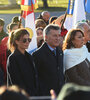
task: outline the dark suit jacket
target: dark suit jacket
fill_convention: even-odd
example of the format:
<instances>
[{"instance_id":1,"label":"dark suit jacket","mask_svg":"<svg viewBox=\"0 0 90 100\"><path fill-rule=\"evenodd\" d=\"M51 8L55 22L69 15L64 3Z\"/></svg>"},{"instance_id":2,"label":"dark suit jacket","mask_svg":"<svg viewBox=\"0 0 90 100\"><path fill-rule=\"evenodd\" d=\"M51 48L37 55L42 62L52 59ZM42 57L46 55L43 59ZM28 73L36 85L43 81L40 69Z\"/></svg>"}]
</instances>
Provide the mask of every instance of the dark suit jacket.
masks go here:
<instances>
[{"instance_id":1,"label":"dark suit jacket","mask_svg":"<svg viewBox=\"0 0 90 100\"><path fill-rule=\"evenodd\" d=\"M26 52L25 51L25 55L23 55L20 51L16 49L15 52L8 57L7 66L8 71L10 75L12 83L13 84L20 86L20 87L25 89L27 93L28 92L30 95L30 96L35 95L36 95L36 89L37 91L36 84L36 70L34 64L34 63L30 54ZM10 85L10 82L9 83Z\"/></svg>"},{"instance_id":2,"label":"dark suit jacket","mask_svg":"<svg viewBox=\"0 0 90 100\"><path fill-rule=\"evenodd\" d=\"M57 94L58 94L61 88L64 83L63 68L63 54L62 49L61 51L58 47L57 50L57 56L55 56L53 52L49 49L46 43L44 43L41 48L40 48L36 51L33 53L34 60L38 71L39 81L39 87L40 85L39 89L40 95L50 95L50 89L54 89Z\"/></svg>"},{"instance_id":3,"label":"dark suit jacket","mask_svg":"<svg viewBox=\"0 0 90 100\"><path fill-rule=\"evenodd\" d=\"M90 51L90 42L87 42L86 45L88 49L89 53Z\"/></svg>"}]
</instances>

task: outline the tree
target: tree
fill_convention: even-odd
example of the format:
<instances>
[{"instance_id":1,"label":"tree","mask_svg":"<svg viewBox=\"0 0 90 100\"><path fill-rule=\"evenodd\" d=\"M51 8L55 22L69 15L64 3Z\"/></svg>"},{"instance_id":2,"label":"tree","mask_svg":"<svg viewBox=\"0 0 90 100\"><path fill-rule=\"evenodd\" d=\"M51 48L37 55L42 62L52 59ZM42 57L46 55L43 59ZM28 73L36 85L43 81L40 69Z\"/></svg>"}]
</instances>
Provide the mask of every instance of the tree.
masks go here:
<instances>
[{"instance_id":1,"label":"tree","mask_svg":"<svg viewBox=\"0 0 90 100\"><path fill-rule=\"evenodd\" d=\"M45 8L49 7L48 6L47 0L42 0L43 2L44 9Z\"/></svg>"},{"instance_id":2,"label":"tree","mask_svg":"<svg viewBox=\"0 0 90 100\"><path fill-rule=\"evenodd\" d=\"M17 5L16 0L8 0L11 6L12 5Z\"/></svg>"}]
</instances>

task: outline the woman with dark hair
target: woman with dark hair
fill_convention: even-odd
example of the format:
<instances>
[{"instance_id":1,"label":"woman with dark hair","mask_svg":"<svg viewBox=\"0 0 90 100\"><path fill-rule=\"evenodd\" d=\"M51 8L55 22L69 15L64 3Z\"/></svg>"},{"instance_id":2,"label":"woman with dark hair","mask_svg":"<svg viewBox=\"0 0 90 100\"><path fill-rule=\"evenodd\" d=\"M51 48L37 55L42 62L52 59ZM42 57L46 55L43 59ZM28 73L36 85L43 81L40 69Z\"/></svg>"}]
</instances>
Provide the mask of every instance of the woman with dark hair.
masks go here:
<instances>
[{"instance_id":1,"label":"woman with dark hair","mask_svg":"<svg viewBox=\"0 0 90 100\"><path fill-rule=\"evenodd\" d=\"M90 87L90 54L87 49L85 45L84 44L84 35L82 31L78 29L72 29L72 30L68 32L65 38L65 40L63 45L64 55L64 66L65 70L66 82L71 82L81 85L89 85Z\"/></svg>"},{"instance_id":2,"label":"woman with dark hair","mask_svg":"<svg viewBox=\"0 0 90 100\"><path fill-rule=\"evenodd\" d=\"M23 29L18 29L11 33L10 37L9 38L8 44L10 51L11 49L12 54L8 57L7 64L7 83L10 84L14 84L20 86L20 87L25 89L28 94L32 96L32 95L36 95L37 83L36 84L37 80L37 76L35 67L32 57L25 49L27 49L29 44L31 41L29 33L26 29L22 28Z\"/></svg>"}]
</instances>

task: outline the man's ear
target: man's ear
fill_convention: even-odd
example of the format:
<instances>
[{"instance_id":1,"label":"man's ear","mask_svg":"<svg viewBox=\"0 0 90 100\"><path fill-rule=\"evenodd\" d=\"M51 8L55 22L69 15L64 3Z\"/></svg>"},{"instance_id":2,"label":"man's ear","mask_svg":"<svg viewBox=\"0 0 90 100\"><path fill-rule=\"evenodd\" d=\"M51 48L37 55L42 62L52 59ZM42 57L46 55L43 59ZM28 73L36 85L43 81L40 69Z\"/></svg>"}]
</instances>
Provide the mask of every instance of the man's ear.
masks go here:
<instances>
[{"instance_id":1,"label":"man's ear","mask_svg":"<svg viewBox=\"0 0 90 100\"><path fill-rule=\"evenodd\" d=\"M48 37L46 34L44 38L45 38L45 41L47 41Z\"/></svg>"}]
</instances>

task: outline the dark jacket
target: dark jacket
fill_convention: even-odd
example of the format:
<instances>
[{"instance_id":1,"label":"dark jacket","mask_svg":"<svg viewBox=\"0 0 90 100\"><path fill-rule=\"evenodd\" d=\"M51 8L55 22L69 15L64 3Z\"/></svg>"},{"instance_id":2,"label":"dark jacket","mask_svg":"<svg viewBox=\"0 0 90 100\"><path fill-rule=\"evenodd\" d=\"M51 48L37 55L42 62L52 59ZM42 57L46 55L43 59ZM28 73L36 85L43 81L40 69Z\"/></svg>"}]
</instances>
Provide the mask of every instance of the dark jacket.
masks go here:
<instances>
[{"instance_id":1,"label":"dark jacket","mask_svg":"<svg viewBox=\"0 0 90 100\"><path fill-rule=\"evenodd\" d=\"M65 74L66 76L66 80L67 82L71 82L81 85L87 85L85 86L89 85L90 87L90 63L86 58L86 60L75 66L67 70L66 70Z\"/></svg>"},{"instance_id":2,"label":"dark jacket","mask_svg":"<svg viewBox=\"0 0 90 100\"><path fill-rule=\"evenodd\" d=\"M86 43L87 49L88 47L88 52L90 52L90 41Z\"/></svg>"},{"instance_id":3,"label":"dark jacket","mask_svg":"<svg viewBox=\"0 0 90 100\"><path fill-rule=\"evenodd\" d=\"M50 95L50 90L53 89L55 90L56 94L58 94L61 88L64 83L63 68L63 54L62 49L61 51L58 47L56 50L57 52L57 56L55 56L53 52L49 49L46 43L44 43L41 48L40 48L36 51L33 53L34 60L38 71L39 81L39 89L40 95Z\"/></svg>"},{"instance_id":4,"label":"dark jacket","mask_svg":"<svg viewBox=\"0 0 90 100\"><path fill-rule=\"evenodd\" d=\"M0 66L0 86L4 85L5 84L4 79L4 73L1 67L1 64Z\"/></svg>"},{"instance_id":5,"label":"dark jacket","mask_svg":"<svg viewBox=\"0 0 90 100\"><path fill-rule=\"evenodd\" d=\"M29 96L36 95L37 87L37 76L36 71L33 60L30 54L26 52L25 51L25 55L23 55L20 51L16 49L14 53L13 53L8 57L7 66L7 67L9 74L7 72L8 76L10 73L11 80L13 85L14 84L20 86L20 87L25 89L26 91L27 92L31 95Z\"/></svg>"}]
</instances>

